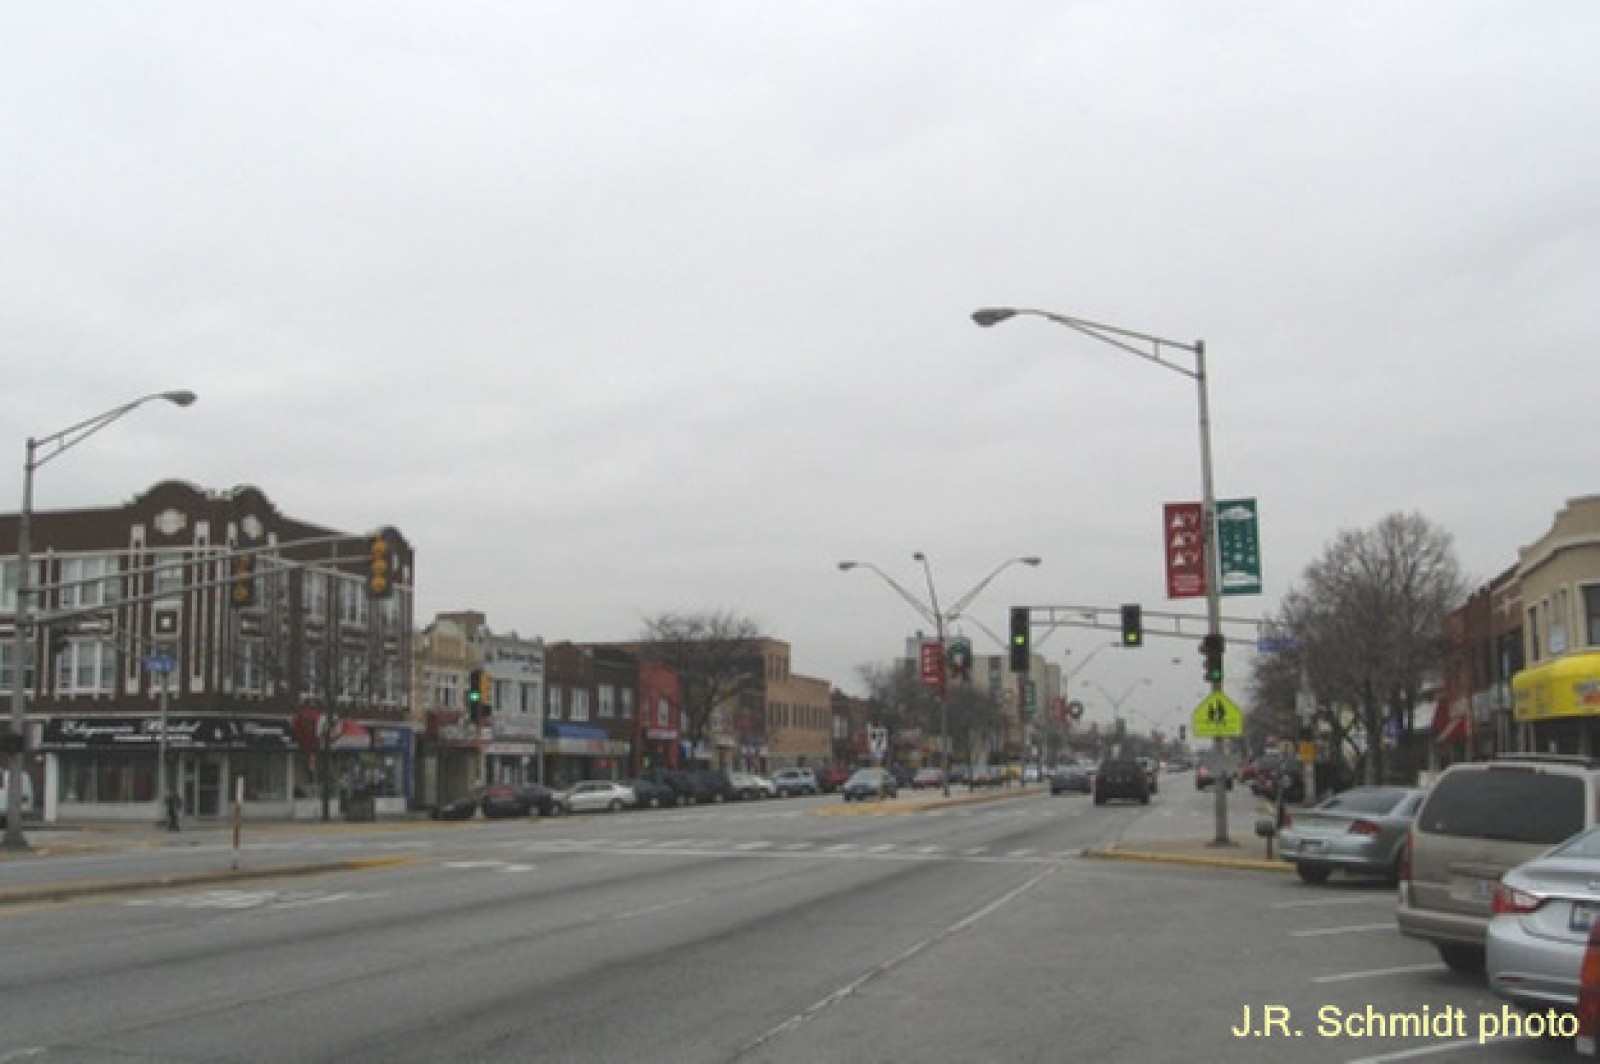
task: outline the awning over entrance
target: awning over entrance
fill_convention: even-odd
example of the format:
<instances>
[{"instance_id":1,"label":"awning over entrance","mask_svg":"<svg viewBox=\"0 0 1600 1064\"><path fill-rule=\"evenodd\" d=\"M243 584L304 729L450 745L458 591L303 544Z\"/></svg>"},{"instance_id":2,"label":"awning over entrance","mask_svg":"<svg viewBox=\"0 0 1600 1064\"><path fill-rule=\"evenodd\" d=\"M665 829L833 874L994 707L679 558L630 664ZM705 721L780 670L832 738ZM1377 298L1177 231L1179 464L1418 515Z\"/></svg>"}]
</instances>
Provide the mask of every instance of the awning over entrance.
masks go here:
<instances>
[{"instance_id":1,"label":"awning over entrance","mask_svg":"<svg viewBox=\"0 0 1600 1064\"><path fill-rule=\"evenodd\" d=\"M1521 671L1513 677L1514 719L1519 722L1531 722L1566 717L1600 716L1600 652L1567 654L1542 665Z\"/></svg>"}]
</instances>

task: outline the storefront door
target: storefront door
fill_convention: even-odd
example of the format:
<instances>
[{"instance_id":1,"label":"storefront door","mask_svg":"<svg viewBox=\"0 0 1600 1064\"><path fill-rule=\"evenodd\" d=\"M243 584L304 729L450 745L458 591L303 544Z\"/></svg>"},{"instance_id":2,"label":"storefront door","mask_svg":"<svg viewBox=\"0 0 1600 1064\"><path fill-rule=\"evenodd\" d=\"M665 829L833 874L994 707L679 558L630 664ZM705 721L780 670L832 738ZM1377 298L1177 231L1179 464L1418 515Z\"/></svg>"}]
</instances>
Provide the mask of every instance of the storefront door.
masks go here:
<instances>
[{"instance_id":1,"label":"storefront door","mask_svg":"<svg viewBox=\"0 0 1600 1064\"><path fill-rule=\"evenodd\" d=\"M218 755L199 755L197 767L196 794L196 815L203 818L220 816L222 811L223 787L225 777L226 757Z\"/></svg>"}]
</instances>

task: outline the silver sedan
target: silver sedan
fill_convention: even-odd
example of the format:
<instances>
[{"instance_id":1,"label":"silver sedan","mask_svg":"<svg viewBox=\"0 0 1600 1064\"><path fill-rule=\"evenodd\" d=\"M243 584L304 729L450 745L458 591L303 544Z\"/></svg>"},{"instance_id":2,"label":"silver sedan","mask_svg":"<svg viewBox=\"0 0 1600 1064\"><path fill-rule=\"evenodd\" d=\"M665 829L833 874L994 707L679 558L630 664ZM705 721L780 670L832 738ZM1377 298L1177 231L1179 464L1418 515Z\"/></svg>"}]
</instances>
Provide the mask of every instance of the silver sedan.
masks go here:
<instances>
[{"instance_id":1,"label":"silver sedan","mask_svg":"<svg viewBox=\"0 0 1600 1064\"><path fill-rule=\"evenodd\" d=\"M637 806L637 797L632 788L613 781L591 780L577 783L571 788L556 794L555 799L563 812L570 813L589 811L619 811Z\"/></svg>"},{"instance_id":2,"label":"silver sedan","mask_svg":"<svg viewBox=\"0 0 1600 1064\"><path fill-rule=\"evenodd\" d=\"M1492 918L1487 933L1487 975L1492 993L1534 1009L1556 1008L1570 1010L1576 1007L1581 965L1600 911L1600 827L1581 832L1541 856L1507 871L1494 889Z\"/></svg>"},{"instance_id":3,"label":"silver sedan","mask_svg":"<svg viewBox=\"0 0 1600 1064\"><path fill-rule=\"evenodd\" d=\"M1424 792L1415 788L1378 786L1353 788L1329 798L1308 810L1292 813L1290 821L1279 832L1280 858L1294 864L1302 881L1315 884L1325 882L1335 870L1342 869L1351 874L1378 875L1397 883L1407 833L1418 809Z\"/></svg>"}]
</instances>

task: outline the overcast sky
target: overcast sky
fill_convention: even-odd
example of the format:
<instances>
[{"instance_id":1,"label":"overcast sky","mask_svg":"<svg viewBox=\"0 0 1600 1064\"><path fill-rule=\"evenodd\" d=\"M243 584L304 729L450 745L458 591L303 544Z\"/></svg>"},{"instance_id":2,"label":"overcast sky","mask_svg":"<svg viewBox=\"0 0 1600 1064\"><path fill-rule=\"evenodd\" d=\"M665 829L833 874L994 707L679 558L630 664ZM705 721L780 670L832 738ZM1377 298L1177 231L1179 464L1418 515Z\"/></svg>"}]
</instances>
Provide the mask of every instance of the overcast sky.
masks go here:
<instances>
[{"instance_id":1,"label":"overcast sky","mask_svg":"<svg viewBox=\"0 0 1600 1064\"><path fill-rule=\"evenodd\" d=\"M859 666L896 655L918 618L870 571L838 572L839 559L868 560L924 598L923 550L945 605L1009 557L1040 554L1043 566L1008 570L972 606L972 616L1002 635L1009 605L1119 605L1202 614L1203 602L1165 600L1160 506L1200 497L1196 388L1191 381L1036 317L979 330L968 314L986 304L1035 307L1207 346L1218 496L1259 499L1265 595L1225 600L1228 615L1264 614L1338 532L1415 510L1453 535L1464 570L1480 583L1512 564L1568 498L1595 492L1600 270L1600 5L1587 0L1348 3L1028 0L849 2L32 2L0 8L0 358L4 504L16 507L24 442L155 389L193 388L196 406L147 408L39 472L37 507L117 505L169 476L214 489L255 484L291 516L355 532L395 524L418 552L417 615L478 608L496 629L554 640L625 640L660 611L730 609L794 645L794 669L860 691ZM1147 718L1175 724L1203 693L1195 639L1152 638L1143 650L1104 652L1078 678L1092 717L1110 715L1097 683ZM1041 643L1054 661L1082 660L1107 634L1063 629Z\"/></svg>"}]
</instances>

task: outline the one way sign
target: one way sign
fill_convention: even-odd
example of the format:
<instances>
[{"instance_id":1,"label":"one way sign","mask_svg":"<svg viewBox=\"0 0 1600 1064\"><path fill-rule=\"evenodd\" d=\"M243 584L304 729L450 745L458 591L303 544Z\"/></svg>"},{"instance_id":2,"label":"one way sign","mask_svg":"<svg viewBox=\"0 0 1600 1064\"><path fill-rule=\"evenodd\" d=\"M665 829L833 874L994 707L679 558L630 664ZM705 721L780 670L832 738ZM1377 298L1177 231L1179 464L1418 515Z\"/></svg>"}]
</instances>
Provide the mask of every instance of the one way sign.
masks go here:
<instances>
[{"instance_id":1,"label":"one way sign","mask_svg":"<svg viewBox=\"0 0 1600 1064\"><path fill-rule=\"evenodd\" d=\"M1196 707L1192 715L1193 735L1202 738L1230 738L1242 736L1243 731L1243 719L1241 709L1224 692L1216 691L1203 699Z\"/></svg>"}]
</instances>

